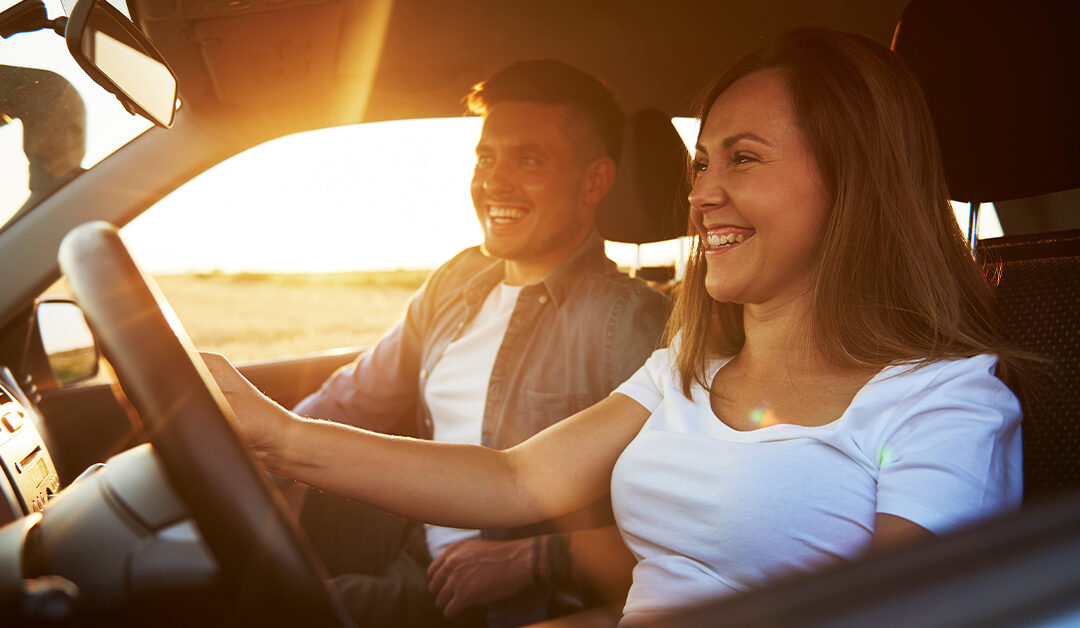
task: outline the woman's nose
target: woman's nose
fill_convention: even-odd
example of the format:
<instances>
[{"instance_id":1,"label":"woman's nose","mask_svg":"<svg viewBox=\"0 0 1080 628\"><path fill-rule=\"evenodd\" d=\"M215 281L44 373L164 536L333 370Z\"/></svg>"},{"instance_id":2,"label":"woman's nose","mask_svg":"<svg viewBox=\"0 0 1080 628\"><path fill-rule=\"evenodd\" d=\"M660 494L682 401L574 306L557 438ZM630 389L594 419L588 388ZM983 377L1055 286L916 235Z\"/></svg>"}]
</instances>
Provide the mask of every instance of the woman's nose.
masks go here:
<instances>
[{"instance_id":1,"label":"woman's nose","mask_svg":"<svg viewBox=\"0 0 1080 628\"><path fill-rule=\"evenodd\" d=\"M694 180L688 198L691 207L698 212L704 212L722 206L727 203L728 195L718 176L712 175L707 171L698 174Z\"/></svg>"}]
</instances>

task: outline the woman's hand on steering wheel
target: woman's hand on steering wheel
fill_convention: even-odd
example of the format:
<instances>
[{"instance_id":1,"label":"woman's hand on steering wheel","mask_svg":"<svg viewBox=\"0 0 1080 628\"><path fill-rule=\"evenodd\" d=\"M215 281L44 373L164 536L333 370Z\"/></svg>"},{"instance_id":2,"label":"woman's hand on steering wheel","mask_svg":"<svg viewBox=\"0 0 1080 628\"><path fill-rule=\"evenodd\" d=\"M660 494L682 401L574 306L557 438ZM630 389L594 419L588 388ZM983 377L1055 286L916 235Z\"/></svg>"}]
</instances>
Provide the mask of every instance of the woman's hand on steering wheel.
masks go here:
<instances>
[{"instance_id":1,"label":"woman's hand on steering wheel","mask_svg":"<svg viewBox=\"0 0 1080 628\"><path fill-rule=\"evenodd\" d=\"M249 443L260 462L268 465L276 442L280 442L280 436L290 422L296 419L294 415L266 396L252 384L221 354L209 352L200 352L201 357L223 393L235 416L237 430Z\"/></svg>"}]
</instances>

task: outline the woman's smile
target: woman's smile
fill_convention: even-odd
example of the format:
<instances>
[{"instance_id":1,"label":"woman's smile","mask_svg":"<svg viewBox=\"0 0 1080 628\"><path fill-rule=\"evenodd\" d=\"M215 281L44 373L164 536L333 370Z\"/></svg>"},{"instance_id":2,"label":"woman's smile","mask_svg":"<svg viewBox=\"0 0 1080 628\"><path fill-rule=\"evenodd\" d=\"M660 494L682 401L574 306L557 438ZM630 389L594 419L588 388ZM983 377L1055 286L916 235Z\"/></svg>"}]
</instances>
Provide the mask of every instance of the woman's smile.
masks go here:
<instances>
[{"instance_id":1,"label":"woman's smile","mask_svg":"<svg viewBox=\"0 0 1080 628\"><path fill-rule=\"evenodd\" d=\"M725 227L723 228L710 228L703 237L707 255L716 255L734 248L753 237L754 233L754 229Z\"/></svg>"}]
</instances>

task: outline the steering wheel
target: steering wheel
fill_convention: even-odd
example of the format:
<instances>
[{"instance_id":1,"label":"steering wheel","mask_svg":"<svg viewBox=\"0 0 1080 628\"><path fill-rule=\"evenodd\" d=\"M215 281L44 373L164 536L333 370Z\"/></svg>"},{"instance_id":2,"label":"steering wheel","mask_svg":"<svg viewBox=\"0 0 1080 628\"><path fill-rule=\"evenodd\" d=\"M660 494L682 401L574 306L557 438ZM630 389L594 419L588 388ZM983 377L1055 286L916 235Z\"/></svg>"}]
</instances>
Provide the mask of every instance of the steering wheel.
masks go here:
<instances>
[{"instance_id":1,"label":"steering wheel","mask_svg":"<svg viewBox=\"0 0 1080 628\"><path fill-rule=\"evenodd\" d=\"M59 261L74 294L114 370L123 390L142 418L146 432L175 489L186 504L219 564L225 583L236 584L235 616L254 625L299 625L344 626L352 625L335 592L328 588L324 569L318 564L256 465L247 447L231 426L231 410L187 335L152 281L137 268L112 224L95 221L73 229L60 244Z\"/></svg>"}]
</instances>

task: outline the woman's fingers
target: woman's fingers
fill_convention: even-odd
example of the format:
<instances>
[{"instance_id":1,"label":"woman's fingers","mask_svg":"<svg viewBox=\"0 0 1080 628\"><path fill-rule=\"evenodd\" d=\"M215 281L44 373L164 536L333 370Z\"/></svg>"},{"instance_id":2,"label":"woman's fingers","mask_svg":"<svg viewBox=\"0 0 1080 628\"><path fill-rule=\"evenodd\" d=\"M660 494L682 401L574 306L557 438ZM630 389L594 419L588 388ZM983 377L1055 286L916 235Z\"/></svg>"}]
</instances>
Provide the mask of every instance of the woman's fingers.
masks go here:
<instances>
[{"instance_id":1,"label":"woman's fingers","mask_svg":"<svg viewBox=\"0 0 1080 628\"><path fill-rule=\"evenodd\" d=\"M273 436L277 416L283 409L256 389L225 357L219 354L204 352L201 356L226 398L237 420L237 426L257 451L267 445Z\"/></svg>"}]
</instances>

